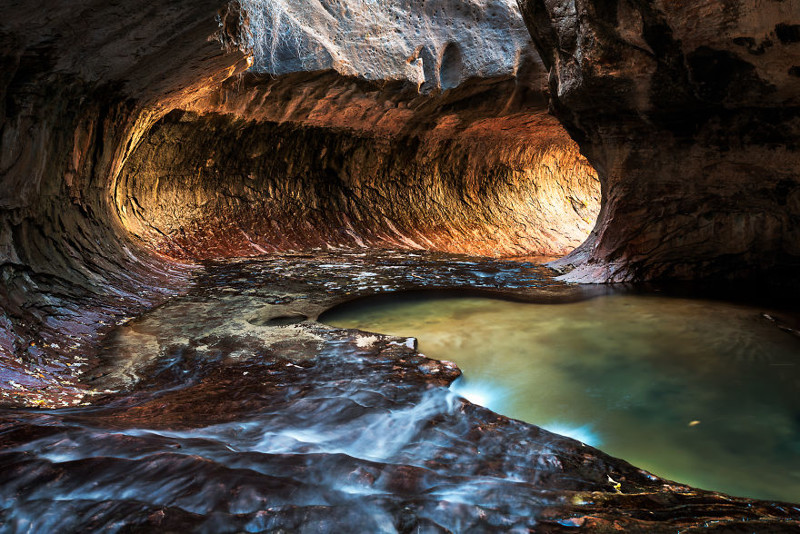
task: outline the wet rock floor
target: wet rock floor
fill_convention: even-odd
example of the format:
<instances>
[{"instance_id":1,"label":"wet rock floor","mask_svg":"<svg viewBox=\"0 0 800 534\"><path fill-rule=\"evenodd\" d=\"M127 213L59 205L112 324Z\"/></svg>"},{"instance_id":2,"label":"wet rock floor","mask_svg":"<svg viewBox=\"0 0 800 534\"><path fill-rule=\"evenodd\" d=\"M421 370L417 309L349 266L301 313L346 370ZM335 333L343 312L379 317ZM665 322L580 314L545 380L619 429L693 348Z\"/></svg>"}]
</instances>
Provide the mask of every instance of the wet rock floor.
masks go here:
<instances>
[{"instance_id":1,"label":"wet rock floor","mask_svg":"<svg viewBox=\"0 0 800 534\"><path fill-rule=\"evenodd\" d=\"M608 289L565 285L552 279L551 272L534 262L501 261L449 255L373 251L299 254L206 264L189 292L114 330L85 374L87 384L99 393L90 405L58 410L0 410L0 530L11 532L144 531L193 531L390 532L580 531L675 532L797 532L800 528L800 506L733 498L665 481L581 443L499 415L454 395L447 386L461 374L455 365L426 358L415 350L415 340L334 328L315 322L321 312L341 302L381 292L420 289L461 289L465 292L488 292L522 300L557 302L586 298Z\"/></svg>"}]
</instances>

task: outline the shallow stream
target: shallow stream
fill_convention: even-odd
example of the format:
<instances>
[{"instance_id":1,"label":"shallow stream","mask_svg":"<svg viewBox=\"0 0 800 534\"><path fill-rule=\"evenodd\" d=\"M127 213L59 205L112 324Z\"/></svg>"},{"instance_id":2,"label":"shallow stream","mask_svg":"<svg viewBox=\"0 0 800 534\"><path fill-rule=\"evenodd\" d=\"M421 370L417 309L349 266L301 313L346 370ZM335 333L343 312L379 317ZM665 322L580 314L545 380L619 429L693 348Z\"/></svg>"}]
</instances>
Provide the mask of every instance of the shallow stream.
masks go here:
<instances>
[{"instance_id":1,"label":"shallow stream","mask_svg":"<svg viewBox=\"0 0 800 534\"><path fill-rule=\"evenodd\" d=\"M702 488L751 497L800 502L800 338L776 328L772 319L757 309L711 301L645 296L615 295L566 304L532 304L484 298L450 298L415 296L367 299L339 307L322 318L329 325L419 338L419 350L429 357L456 362L465 375L452 386L458 394L495 411L583 441L663 477Z\"/></svg>"},{"instance_id":2,"label":"shallow stream","mask_svg":"<svg viewBox=\"0 0 800 534\"><path fill-rule=\"evenodd\" d=\"M385 251L313 252L207 264L188 293L117 327L104 342L99 357L80 363L88 394L80 405L58 410L0 408L0 532L343 532L560 532L587 524L587 529L670 533L710 523L761 532L794 532L800 521L800 506L738 499L668 482L639 469L644 466L685 484L798 502L798 340L754 309L705 302L622 296L610 288L566 286L539 264L450 255ZM466 294L464 289L541 302L526 305L484 298L432 299L430 289ZM482 406L582 438L585 444L493 412ZM429 356L456 360L466 373L459 383L457 366L419 355L412 335ZM339 303L340 307L322 319L372 332L338 328L317 322L319 315ZM425 289L427 299L410 301L402 295ZM602 452L609 451L639 465L632 465Z\"/></svg>"}]
</instances>

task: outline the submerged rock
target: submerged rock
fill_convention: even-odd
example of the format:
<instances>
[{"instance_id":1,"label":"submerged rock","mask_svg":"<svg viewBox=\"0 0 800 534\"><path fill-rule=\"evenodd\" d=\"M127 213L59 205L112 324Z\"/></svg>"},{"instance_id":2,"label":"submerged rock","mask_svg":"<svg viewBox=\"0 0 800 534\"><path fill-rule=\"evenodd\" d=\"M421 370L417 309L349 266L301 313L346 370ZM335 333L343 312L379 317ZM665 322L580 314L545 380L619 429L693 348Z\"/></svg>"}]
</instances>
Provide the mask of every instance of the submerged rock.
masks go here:
<instances>
[{"instance_id":1,"label":"submerged rock","mask_svg":"<svg viewBox=\"0 0 800 534\"><path fill-rule=\"evenodd\" d=\"M318 253L209 264L192 292L131 323L135 344L110 343L105 357L114 369L138 351L146 356L127 383L95 367L98 386L118 386L122 391L99 398L94 405L64 412L0 410L0 520L12 531L77 531L121 528L228 532L276 530L334 532L347 528L365 532L568 531L690 532L711 526L722 531L794 532L800 524L800 509L793 505L734 498L665 481L581 443L499 415L456 396L447 386L461 373L454 364L425 358L406 339L333 328L311 321L291 325L249 324L246 318L261 304L272 316L305 315L313 318L333 303L378 289L475 286L489 291L499 279L521 299L577 299L586 291L551 280L546 270L534 265L452 256L350 253ZM354 274L372 272L370 288L360 289ZM332 281L342 288L337 294L327 290Z\"/></svg>"}]
</instances>

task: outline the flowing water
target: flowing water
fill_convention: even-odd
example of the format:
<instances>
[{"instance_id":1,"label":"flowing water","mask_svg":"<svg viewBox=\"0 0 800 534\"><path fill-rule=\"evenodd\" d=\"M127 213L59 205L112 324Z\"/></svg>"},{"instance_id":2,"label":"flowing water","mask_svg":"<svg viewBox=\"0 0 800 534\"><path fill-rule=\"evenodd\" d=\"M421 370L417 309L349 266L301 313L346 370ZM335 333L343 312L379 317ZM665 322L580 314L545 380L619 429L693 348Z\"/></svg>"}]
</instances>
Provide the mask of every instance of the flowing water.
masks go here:
<instances>
[{"instance_id":1,"label":"flowing water","mask_svg":"<svg viewBox=\"0 0 800 534\"><path fill-rule=\"evenodd\" d=\"M549 426L674 478L737 493L800 501L797 489L797 340L752 310L708 303L622 297L587 299L587 295L617 290L568 286L552 279L552 272L533 263L390 251L319 252L208 264L188 293L118 327L103 343L99 357L88 361L84 377L92 393L82 405L56 410L0 408L0 533L103 532L421 532L554 531L600 520L631 531L653 530L652 517L662 517L658 532L674 532L671 520L681 525L772 518L759 524L762 532L791 531L800 506L739 501L670 484L593 448L465 401L464 395L497 411ZM460 288L497 290L551 304L518 304L482 298L405 301L403 290ZM313 320L337 302L384 293L390 304L367 301L328 315L333 322L404 334L398 337L331 327ZM419 355L410 336L418 336L428 354L459 361L467 376L451 388L459 373L455 365Z\"/></svg>"},{"instance_id":2,"label":"flowing water","mask_svg":"<svg viewBox=\"0 0 800 534\"><path fill-rule=\"evenodd\" d=\"M627 501L616 502L607 476L623 481L625 491L663 491L662 482L600 453L518 421L500 420L489 410L466 402L447 387L459 375L456 367L418 356L411 340L330 328L311 319L343 298L420 287L504 287L546 292L560 286L537 264L475 259L458 256L384 251L320 252L208 264L190 292L120 326L104 341L99 360L86 364L85 380L94 391L83 405L57 410L0 409L0 533L103 532L387 532L530 531L547 523L574 522L575 507L594 514L593 500L564 499L578 492L606 492L603 511L632 508ZM697 511L713 505L714 499L688 491L678 497Z\"/></svg>"},{"instance_id":3,"label":"flowing water","mask_svg":"<svg viewBox=\"0 0 800 534\"><path fill-rule=\"evenodd\" d=\"M482 298L405 297L368 299L344 305L322 317L330 325L419 338L419 350L431 358L455 361L465 374L452 388L459 394L494 411L576 438L665 478L735 495L800 502L800 337L777 328L772 318L755 308L710 301L644 296L617 295L564 304L532 304Z\"/></svg>"}]
</instances>

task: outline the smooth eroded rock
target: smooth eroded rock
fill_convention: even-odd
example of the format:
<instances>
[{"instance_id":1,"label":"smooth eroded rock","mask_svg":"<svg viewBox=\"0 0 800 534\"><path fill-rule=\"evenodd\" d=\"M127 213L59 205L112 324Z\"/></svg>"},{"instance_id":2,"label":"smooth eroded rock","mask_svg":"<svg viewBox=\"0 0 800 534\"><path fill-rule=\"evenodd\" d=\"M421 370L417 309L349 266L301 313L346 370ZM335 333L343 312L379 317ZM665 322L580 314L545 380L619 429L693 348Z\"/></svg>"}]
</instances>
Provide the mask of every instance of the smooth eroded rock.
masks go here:
<instances>
[{"instance_id":1,"label":"smooth eroded rock","mask_svg":"<svg viewBox=\"0 0 800 534\"><path fill-rule=\"evenodd\" d=\"M583 246L555 265L575 268L566 279L595 282L664 278L752 277L765 274L794 281L800 257L800 213L797 201L800 190L800 87L794 66L800 64L800 47L793 30L800 21L800 7L796 1L762 3L751 1L677 3L673 2L524 0L519 4L549 73L552 108L597 171L603 184L603 207L593 234Z\"/></svg>"}]
</instances>

